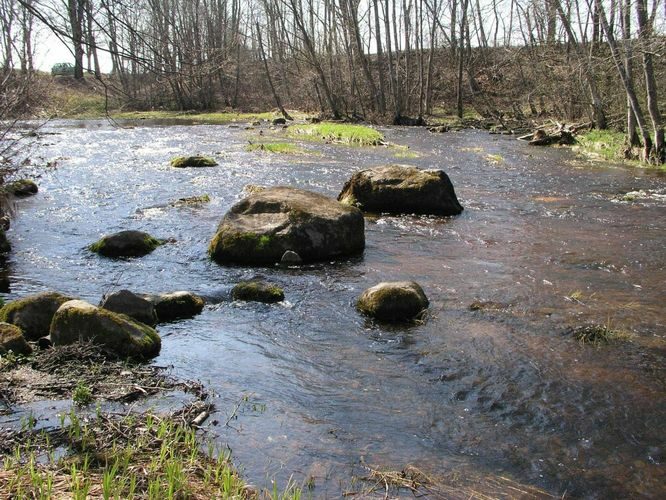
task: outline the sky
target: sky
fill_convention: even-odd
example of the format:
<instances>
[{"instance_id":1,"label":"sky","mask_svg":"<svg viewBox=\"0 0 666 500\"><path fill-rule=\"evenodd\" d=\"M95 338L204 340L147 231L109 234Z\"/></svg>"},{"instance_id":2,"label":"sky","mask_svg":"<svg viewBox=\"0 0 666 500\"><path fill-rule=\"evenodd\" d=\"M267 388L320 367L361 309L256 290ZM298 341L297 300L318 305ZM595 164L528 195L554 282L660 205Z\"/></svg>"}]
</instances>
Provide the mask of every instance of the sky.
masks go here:
<instances>
[{"instance_id":1,"label":"sky","mask_svg":"<svg viewBox=\"0 0 666 500\"><path fill-rule=\"evenodd\" d=\"M68 62L74 65L74 57L70 49L51 32L46 29L41 29L37 34L35 49L35 67L39 70L50 72L52 66L57 63ZM111 71L112 67L111 60L107 53L102 51L98 51L102 72L107 73ZM84 56L84 67L87 63L87 59Z\"/></svg>"}]
</instances>

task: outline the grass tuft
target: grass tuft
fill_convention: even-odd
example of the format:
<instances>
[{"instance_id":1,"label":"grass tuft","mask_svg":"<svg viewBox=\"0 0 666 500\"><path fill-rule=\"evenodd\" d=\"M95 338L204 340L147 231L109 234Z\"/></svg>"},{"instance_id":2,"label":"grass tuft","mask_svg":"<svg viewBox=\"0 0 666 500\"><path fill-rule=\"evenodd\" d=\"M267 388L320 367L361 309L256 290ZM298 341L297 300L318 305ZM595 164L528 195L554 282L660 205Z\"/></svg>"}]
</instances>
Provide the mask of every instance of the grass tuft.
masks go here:
<instances>
[{"instance_id":1,"label":"grass tuft","mask_svg":"<svg viewBox=\"0 0 666 500\"><path fill-rule=\"evenodd\" d=\"M288 154L299 154L304 152L304 150L290 143L282 142L278 142L276 143L253 143L246 146L245 150L249 152L258 151L271 153Z\"/></svg>"},{"instance_id":2,"label":"grass tuft","mask_svg":"<svg viewBox=\"0 0 666 500\"><path fill-rule=\"evenodd\" d=\"M288 129L288 134L293 137L298 137L303 136L325 142L335 142L352 145L365 146L375 146L384 144L384 136L376 130L370 127L361 125L337 123L317 123L319 124L297 125L293 126Z\"/></svg>"}]
</instances>

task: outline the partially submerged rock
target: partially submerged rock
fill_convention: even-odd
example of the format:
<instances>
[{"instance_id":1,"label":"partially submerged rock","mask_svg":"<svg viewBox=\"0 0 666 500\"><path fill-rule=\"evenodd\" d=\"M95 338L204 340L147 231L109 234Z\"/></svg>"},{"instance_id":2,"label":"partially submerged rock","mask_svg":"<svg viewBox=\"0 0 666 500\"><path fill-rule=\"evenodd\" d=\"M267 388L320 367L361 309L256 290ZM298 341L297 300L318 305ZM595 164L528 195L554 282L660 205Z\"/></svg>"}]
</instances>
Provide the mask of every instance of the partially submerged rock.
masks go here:
<instances>
[{"instance_id":1,"label":"partially submerged rock","mask_svg":"<svg viewBox=\"0 0 666 500\"><path fill-rule=\"evenodd\" d=\"M212 158L204 156L198 155L192 156L185 156L173 158L170 162L171 166L175 168L200 167L212 167L218 165L216 161Z\"/></svg>"},{"instance_id":2,"label":"partially submerged rock","mask_svg":"<svg viewBox=\"0 0 666 500\"><path fill-rule=\"evenodd\" d=\"M245 301L255 301L269 303L279 302L284 300L284 293L283 289L276 285L254 280L252 281L246 281L238 283L232 290L232 297L234 300Z\"/></svg>"},{"instance_id":3,"label":"partially submerged rock","mask_svg":"<svg viewBox=\"0 0 666 500\"><path fill-rule=\"evenodd\" d=\"M165 322L172 321L177 319L190 318L200 313L203 309L205 302L203 298L191 292L185 291L175 291L175 292L156 294L144 294L139 295L153 304L157 317L157 322Z\"/></svg>"},{"instance_id":4,"label":"partially submerged rock","mask_svg":"<svg viewBox=\"0 0 666 500\"><path fill-rule=\"evenodd\" d=\"M298 265L302 263L302 259L298 253L291 250L285 251L280 260L280 264L287 266L294 265Z\"/></svg>"},{"instance_id":5,"label":"partially submerged rock","mask_svg":"<svg viewBox=\"0 0 666 500\"><path fill-rule=\"evenodd\" d=\"M66 345L78 342L90 341L103 346L117 355L144 358L154 356L159 352L161 345L160 337L154 329L127 316L109 311L80 300L73 300L65 303L59 308L54 317L51 325L50 336L54 346Z\"/></svg>"},{"instance_id":6,"label":"partially submerged rock","mask_svg":"<svg viewBox=\"0 0 666 500\"><path fill-rule=\"evenodd\" d=\"M50 326L54 315L61 305L74 299L56 292L46 292L38 294L24 297L9 303L0 309L0 322L6 322L18 326L27 340L36 340L49 334Z\"/></svg>"},{"instance_id":7,"label":"partially submerged rock","mask_svg":"<svg viewBox=\"0 0 666 500\"><path fill-rule=\"evenodd\" d=\"M273 187L251 195L234 205L222 220L209 246L209 253L212 259L221 264L232 263L265 265L279 262L286 251L290 250L298 253L304 262L317 261L359 254L363 251L365 244L363 216L358 209L344 205L324 195L290 187Z\"/></svg>"},{"instance_id":8,"label":"partially submerged rock","mask_svg":"<svg viewBox=\"0 0 666 500\"><path fill-rule=\"evenodd\" d=\"M428 214L449 216L461 213L463 208L458 201L452 184L446 173L441 170L421 170L415 167L396 165L389 165L363 170L356 173L348 180L338 198L339 202L358 207L367 212L408 213Z\"/></svg>"},{"instance_id":9,"label":"partially submerged rock","mask_svg":"<svg viewBox=\"0 0 666 500\"><path fill-rule=\"evenodd\" d=\"M127 230L110 235L105 236L98 241L90 245L89 249L94 252L107 257L138 257L146 255L150 253L164 242L153 237L149 234L141 231Z\"/></svg>"},{"instance_id":10,"label":"partially submerged rock","mask_svg":"<svg viewBox=\"0 0 666 500\"><path fill-rule=\"evenodd\" d=\"M25 197L33 195L38 192L38 188L37 184L33 181L29 179L22 179L8 183L5 187L5 191L10 193L18 197Z\"/></svg>"},{"instance_id":11,"label":"partially submerged rock","mask_svg":"<svg viewBox=\"0 0 666 500\"><path fill-rule=\"evenodd\" d=\"M157 323L157 316L154 305L152 302L128 290L122 290L105 295L100 304L102 308L129 316L137 321L141 322L150 326L155 326Z\"/></svg>"},{"instance_id":12,"label":"partially submerged rock","mask_svg":"<svg viewBox=\"0 0 666 500\"><path fill-rule=\"evenodd\" d=\"M416 282L410 281L400 282L383 282L365 290L358 300L357 307L362 313L383 321L406 321L418 318L430 304L422 288Z\"/></svg>"},{"instance_id":13,"label":"partially submerged rock","mask_svg":"<svg viewBox=\"0 0 666 500\"><path fill-rule=\"evenodd\" d=\"M5 354L10 351L15 354L28 355L32 353L32 349L25 339L21 330L21 329L14 325L4 322L0 322L0 354Z\"/></svg>"},{"instance_id":14,"label":"partially submerged rock","mask_svg":"<svg viewBox=\"0 0 666 500\"><path fill-rule=\"evenodd\" d=\"M11 245L6 235L5 230L5 229L0 228L0 254L5 254L10 252L11 250Z\"/></svg>"}]
</instances>

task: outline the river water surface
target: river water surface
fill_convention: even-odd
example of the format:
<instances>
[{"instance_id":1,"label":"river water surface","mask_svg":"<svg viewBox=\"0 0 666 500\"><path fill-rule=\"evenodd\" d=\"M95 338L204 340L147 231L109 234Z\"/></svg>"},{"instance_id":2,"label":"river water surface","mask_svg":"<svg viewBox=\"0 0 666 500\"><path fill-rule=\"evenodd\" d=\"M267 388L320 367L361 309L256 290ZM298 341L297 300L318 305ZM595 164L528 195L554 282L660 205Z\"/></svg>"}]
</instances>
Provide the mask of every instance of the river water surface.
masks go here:
<instances>
[{"instance_id":1,"label":"river water surface","mask_svg":"<svg viewBox=\"0 0 666 500\"><path fill-rule=\"evenodd\" d=\"M414 466L445 484L460 484L482 493L501 476L557 496L597 498L666 497L666 425L665 342L666 178L657 172L590 163L563 149L533 149L511 138L470 131L435 135L418 128L386 128L387 141L407 147L416 157L397 147L360 148L304 143L306 155L276 155L244 151L248 141L259 141L258 131L220 125L137 124L134 128L117 128L102 122L50 122L33 147L32 171L41 189L37 196L20 202L9 235L13 248L7 271L11 289L5 299L52 289L97 303L105 292L125 288L138 292L190 290L209 299L199 317L158 326L163 348L154 363L173 366L175 376L202 380L215 395L216 412L207 423L219 447L229 447L248 481L261 486L313 479L313 497L334 497L363 488L349 483L352 476L367 474L366 466L388 470ZM208 260L206 247L225 211L243 196L244 185L290 185L336 196L354 170L393 162L442 169L449 174L465 211L458 217L375 216L366 218L366 249L363 258L291 269L223 267ZM354 301L365 288L385 280L415 280L422 285L432 304L424 324L395 327L374 324L355 312ZM106 233L135 228L173 241L141 259L109 260L87 252L86 246ZM277 305L231 302L228 291L236 282L259 276L284 287L287 301ZM592 322L625 332L623 340L597 347L579 344L567 329ZM219 167L203 169L172 169L169 158L194 152L216 157ZM211 202L193 206L172 206L175 199L208 194ZM431 496L459 497L462 490L433 490ZM469 309L476 300L487 304L480 310ZM624 193L642 190L624 202ZM505 497L521 497L509 488Z\"/></svg>"}]
</instances>

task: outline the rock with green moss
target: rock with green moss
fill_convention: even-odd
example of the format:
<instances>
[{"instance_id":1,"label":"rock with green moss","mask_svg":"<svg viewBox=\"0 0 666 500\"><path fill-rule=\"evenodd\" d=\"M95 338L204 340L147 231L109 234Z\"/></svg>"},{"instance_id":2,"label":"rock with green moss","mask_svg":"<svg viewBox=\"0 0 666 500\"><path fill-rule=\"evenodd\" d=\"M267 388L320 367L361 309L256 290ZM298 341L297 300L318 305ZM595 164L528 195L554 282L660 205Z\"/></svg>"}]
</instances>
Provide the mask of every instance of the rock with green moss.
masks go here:
<instances>
[{"instance_id":1,"label":"rock with green moss","mask_svg":"<svg viewBox=\"0 0 666 500\"><path fill-rule=\"evenodd\" d=\"M81 300L73 300L65 303L60 307L54 316L50 331L50 337L54 346L73 344L77 342L92 342L103 346L111 352L121 357L147 358L158 354L161 346L161 339L154 329L127 316L100 308Z\"/></svg>"},{"instance_id":2,"label":"rock with green moss","mask_svg":"<svg viewBox=\"0 0 666 500\"><path fill-rule=\"evenodd\" d=\"M279 263L285 252L289 250L297 252L304 262L327 260L361 254L365 245L363 214L357 209L340 203L323 195L290 187L272 187L251 195L234 205L222 220L209 246L209 256L220 264L234 263L252 265L264 265Z\"/></svg>"},{"instance_id":3,"label":"rock with green moss","mask_svg":"<svg viewBox=\"0 0 666 500\"><path fill-rule=\"evenodd\" d=\"M420 285L412 281L403 281L401 282L383 282L364 291L358 300L357 307L362 313L383 321L393 322L413 320L421 316L430 304Z\"/></svg>"},{"instance_id":4,"label":"rock with green moss","mask_svg":"<svg viewBox=\"0 0 666 500\"><path fill-rule=\"evenodd\" d=\"M252 281L246 281L238 283L232 290L232 299L240 301L255 301L269 303L279 302L284 300L284 293L283 289L276 285L254 280Z\"/></svg>"},{"instance_id":5,"label":"rock with green moss","mask_svg":"<svg viewBox=\"0 0 666 500\"><path fill-rule=\"evenodd\" d=\"M5 187L5 191L10 193L18 197L25 197L33 195L38 192L38 188L37 184L33 181L29 179L22 179L8 183Z\"/></svg>"},{"instance_id":6,"label":"rock with green moss","mask_svg":"<svg viewBox=\"0 0 666 500\"><path fill-rule=\"evenodd\" d=\"M115 312L127 315L135 320L154 327L157 323L157 316L154 305L152 302L128 290L121 290L116 292L110 293L105 295L100 303L100 307Z\"/></svg>"},{"instance_id":7,"label":"rock with green moss","mask_svg":"<svg viewBox=\"0 0 666 500\"><path fill-rule=\"evenodd\" d=\"M140 296L152 303L155 309L158 322L166 322L179 319L190 318L198 314L203 310L205 303L203 298L189 291L176 291L174 292L155 294L141 294Z\"/></svg>"},{"instance_id":8,"label":"rock with green moss","mask_svg":"<svg viewBox=\"0 0 666 500\"><path fill-rule=\"evenodd\" d=\"M204 156L198 155L193 156L185 156L173 158L170 162L171 166L175 168L202 167L212 167L218 165L216 161L212 158Z\"/></svg>"},{"instance_id":9,"label":"rock with green moss","mask_svg":"<svg viewBox=\"0 0 666 500\"><path fill-rule=\"evenodd\" d=\"M5 354L10 351L15 354L28 355L32 353L32 349L25 339L21 330L21 329L14 325L4 322L0 322L0 354Z\"/></svg>"},{"instance_id":10,"label":"rock with green moss","mask_svg":"<svg viewBox=\"0 0 666 500\"><path fill-rule=\"evenodd\" d=\"M422 170L412 166L390 165L363 170L356 173L348 180L338 198L340 202L358 207L367 212L406 213L428 214L449 216L461 214L463 208L458 201L452 184L446 173L441 170Z\"/></svg>"},{"instance_id":11,"label":"rock with green moss","mask_svg":"<svg viewBox=\"0 0 666 500\"><path fill-rule=\"evenodd\" d=\"M141 231L127 230L110 235L105 236L98 241L90 245L89 249L94 252L104 256L116 258L121 257L138 257L146 255L150 253L164 242L153 237L149 234Z\"/></svg>"},{"instance_id":12,"label":"rock with green moss","mask_svg":"<svg viewBox=\"0 0 666 500\"><path fill-rule=\"evenodd\" d=\"M72 297L66 296L56 292L46 292L29 296L11 302L7 304L0 309L0 322L6 322L15 325L21 329L26 339L31 340L35 340L48 335L52 320L56 312L63 303L72 300Z\"/></svg>"}]
</instances>

